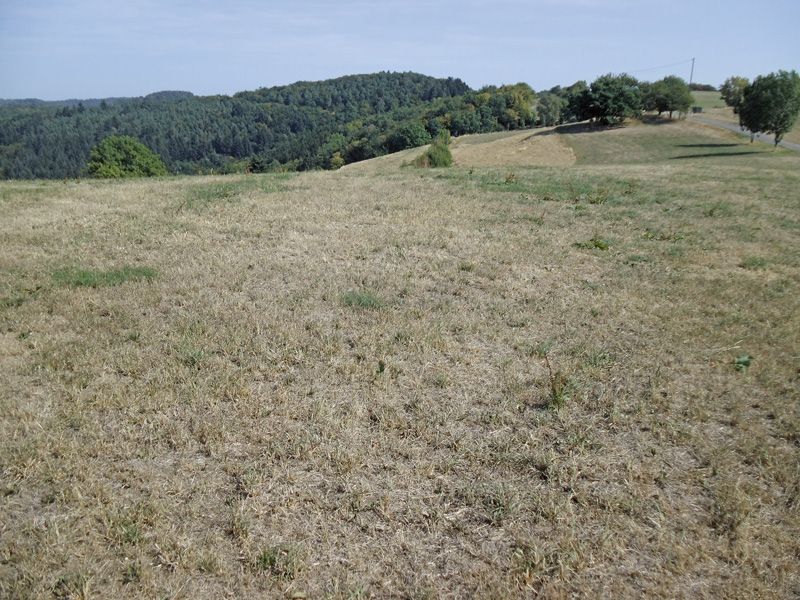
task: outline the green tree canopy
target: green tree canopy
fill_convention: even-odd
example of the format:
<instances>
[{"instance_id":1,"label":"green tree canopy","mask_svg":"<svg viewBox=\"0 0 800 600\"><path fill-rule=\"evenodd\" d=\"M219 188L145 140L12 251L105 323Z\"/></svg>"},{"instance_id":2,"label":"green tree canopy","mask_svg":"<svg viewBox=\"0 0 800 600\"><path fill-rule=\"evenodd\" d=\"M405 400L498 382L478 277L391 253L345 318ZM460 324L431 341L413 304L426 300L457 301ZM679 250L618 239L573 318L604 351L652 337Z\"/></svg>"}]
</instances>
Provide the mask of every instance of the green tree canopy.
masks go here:
<instances>
[{"instance_id":1,"label":"green tree canopy","mask_svg":"<svg viewBox=\"0 0 800 600\"><path fill-rule=\"evenodd\" d=\"M144 145L131 137L125 136L110 136L98 144L91 152L87 169L91 176L97 178L113 178L146 177L166 175L167 171L163 161Z\"/></svg>"},{"instance_id":2,"label":"green tree canopy","mask_svg":"<svg viewBox=\"0 0 800 600\"><path fill-rule=\"evenodd\" d=\"M540 119L540 124L545 127L558 125L561 121L562 113L567 103L565 99L555 93L547 92L541 95L539 100L538 111Z\"/></svg>"},{"instance_id":3,"label":"green tree canopy","mask_svg":"<svg viewBox=\"0 0 800 600\"><path fill-rule=\"evenodd\" d=\"M743 77L733 76L725 80L725 81L719 89L721 97L725 101L726 105L732 107L735 115L739 113L739 108L743 100L744 90L748 87L750 83L749 79Z\"/></svg>"},{"instance_id":4,"label":"green tree canopy","mask_svg":"<svg viewBox=\"0 0 800 600\"><path fill-rule=\"evenodd\" d=\"M603 125L614 125L621 124L626 118L640 116L643 107L641 87L637 79L626 74L618 75L609 74L600 77L593 82L589 88L577 94L570 96L570 109L580 120L591 119Z\"/></svg>"},{"instance_id":5,"label":"green tree canopy","mask_svg":"<svg viewBox=\"0 0 800 600\"><path fill-rule=\"evenodd\" d=\"M646 110L654 110L660 113L668 111L671 119L674 111L687 112L694 100L688 85L684 80L676 76L667 76L663 80L655 82L649 85L644 95L644 106Z\"/></svg>"},{"instance_id":6,"label":"green tree canopy","mask_svg":"<svg viewBox=\"0 0 800 600\"><path fill-rule=\"evenodd\" d=\"M753 133L766 133L774 135L776 147L787 132L791 130L800 114L800 76L794 71L789 72L781 70L777 73L757 77L751 85L745 88L739 112L740 124Z\"/></svg>"},{"instance_id":7,"label":"green tree canopy","mask_svg":"<svg viewBox=\"0 0 800 600\"><path fill-rule=\"evenodd\" d=\"M389 151L394 152L410 148L414 148L431 143L431 136L422 123L418 121L411 121L402 124L389 135L388 140Z\"/></svg>"}]
</instances>

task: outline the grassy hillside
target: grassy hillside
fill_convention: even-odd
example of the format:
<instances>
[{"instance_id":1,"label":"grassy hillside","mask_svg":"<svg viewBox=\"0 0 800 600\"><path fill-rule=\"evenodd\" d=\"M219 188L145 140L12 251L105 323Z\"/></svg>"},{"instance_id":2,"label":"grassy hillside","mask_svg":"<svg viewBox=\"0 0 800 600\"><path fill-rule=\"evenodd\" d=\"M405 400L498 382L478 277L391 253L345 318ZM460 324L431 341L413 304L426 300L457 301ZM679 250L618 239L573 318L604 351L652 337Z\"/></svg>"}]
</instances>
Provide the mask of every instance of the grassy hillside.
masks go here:
<instances>
[{"instance_id":1,"label":"grassy hillside","mask_svg":"<svg viewBox=\"0 0 800 600\"><path fill-rule=\"evenodd\" d=\"M725 102L721 97L718 91L711 92L697 91L693 91L691 95L695 98L694 106L699 106L704 109L719 108L726 108Z\"/></svg>"},{"instance_id":2,"label":"grassy hillside","mask_svg":"<svg viewBox=\"0 0 800 600\"><path fill-rule=\"evenodd\" d=\"M373 170L130 181L0 182L0 581L2 598L368 598L642 598L790 598L800 587L800 378L800 222L797 209L800 155L786 151L762 152L731 134L682 123L588 133L575 129L552 135L573 151L577 164L558 166L469 165L434 172L373 162Z\"/></svg>"}]
</instances>

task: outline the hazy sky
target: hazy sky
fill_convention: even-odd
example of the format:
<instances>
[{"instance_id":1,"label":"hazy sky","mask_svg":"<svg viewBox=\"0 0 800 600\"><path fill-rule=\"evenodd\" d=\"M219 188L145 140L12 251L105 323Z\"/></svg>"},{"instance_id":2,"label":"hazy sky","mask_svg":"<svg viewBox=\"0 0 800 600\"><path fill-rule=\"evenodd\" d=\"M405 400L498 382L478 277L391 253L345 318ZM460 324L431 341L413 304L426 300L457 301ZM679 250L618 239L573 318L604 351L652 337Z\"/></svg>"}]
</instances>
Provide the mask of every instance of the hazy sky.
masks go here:
<instances>
[{"instance_id":1,"label":"hazy sky","mask_svg":"<svg viewBox=\"0 0 800 600\"><path fill-rule=\"evenodd\" d=\"M800 0L672 0L662 3L637 0L335 0L196 0L0 0L0 98L40 98L45 100L145 95L159 90L187 90L197 94L226 94L295 82L382 71L412 71L439 77L457 76L475 89L487 84L527 82L537 91L605 74L627 72L647 81L674 74L689 80L692 57L696 58L694 81L718 85L731 74L752 77L783 69L800 69Z\"/></svg>"}]
</instances>

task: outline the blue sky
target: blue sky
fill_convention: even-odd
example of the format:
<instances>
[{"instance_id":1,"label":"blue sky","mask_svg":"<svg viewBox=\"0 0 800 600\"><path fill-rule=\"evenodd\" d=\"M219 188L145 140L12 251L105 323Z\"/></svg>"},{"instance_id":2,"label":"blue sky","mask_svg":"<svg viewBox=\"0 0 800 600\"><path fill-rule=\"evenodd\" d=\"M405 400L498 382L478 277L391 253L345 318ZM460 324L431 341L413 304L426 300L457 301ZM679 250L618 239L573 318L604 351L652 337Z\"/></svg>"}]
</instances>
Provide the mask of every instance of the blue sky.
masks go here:
<instances>
[{"instance_id":1,"label":"blue sky","mask_svg":"<svg viewBox=\"0 0 800 600\"><path fill-rule=\"evenodd\" d=\"M197 94L226 94L295 82L382 71L412 71L439 77L457 76L476 89L484 85L525 82L538 91L609 73L629 72L641 79L656 80L673 73L689 80L692 57L696 58L694 81L719 85L729 75L755 76L783 69L800 70L800 0L671 0L665 3L624 0L386 0L290 1L221 0L0 0L0 98L39 98L48 100L142 95L161 90L187 90Z\"/></svg>"}]
</instances>

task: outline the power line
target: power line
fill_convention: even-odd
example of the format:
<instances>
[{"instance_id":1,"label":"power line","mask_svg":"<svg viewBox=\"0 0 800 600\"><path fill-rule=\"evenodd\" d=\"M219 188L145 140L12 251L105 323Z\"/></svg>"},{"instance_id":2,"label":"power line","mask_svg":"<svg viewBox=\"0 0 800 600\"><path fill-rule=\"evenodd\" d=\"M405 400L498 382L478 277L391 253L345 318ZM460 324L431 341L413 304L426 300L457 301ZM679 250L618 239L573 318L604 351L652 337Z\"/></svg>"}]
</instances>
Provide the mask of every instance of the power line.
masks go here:
<instances>
[{"instance_id":1,"label":"power line","mask_svg":"<svg viewBox=\"0 0 800 600\"><path fill-rule=\"evenodd\" d=\"M686 60L661 66L642 69L631 71L626 71L627 74L639 73L658 70L667 68L681 65L689 63L694 61L694 59L688 59Z\"/></svg>"}]
</instances>

